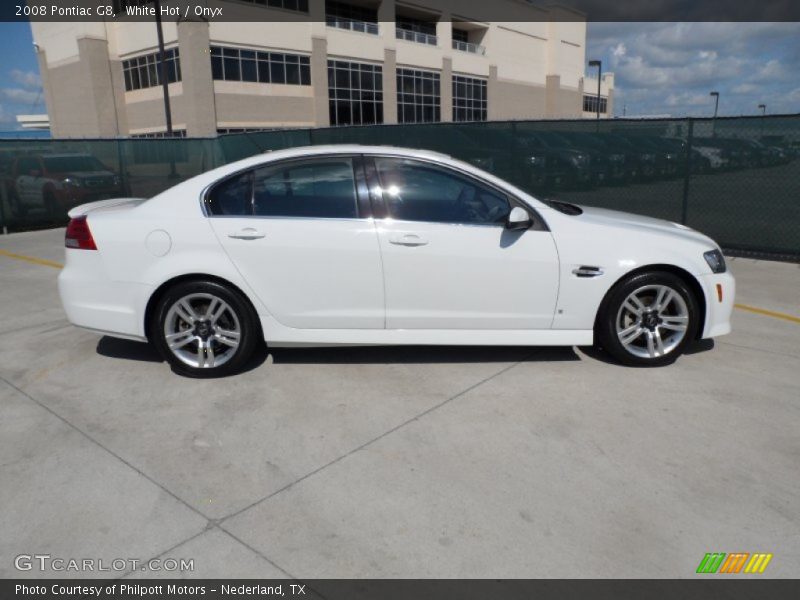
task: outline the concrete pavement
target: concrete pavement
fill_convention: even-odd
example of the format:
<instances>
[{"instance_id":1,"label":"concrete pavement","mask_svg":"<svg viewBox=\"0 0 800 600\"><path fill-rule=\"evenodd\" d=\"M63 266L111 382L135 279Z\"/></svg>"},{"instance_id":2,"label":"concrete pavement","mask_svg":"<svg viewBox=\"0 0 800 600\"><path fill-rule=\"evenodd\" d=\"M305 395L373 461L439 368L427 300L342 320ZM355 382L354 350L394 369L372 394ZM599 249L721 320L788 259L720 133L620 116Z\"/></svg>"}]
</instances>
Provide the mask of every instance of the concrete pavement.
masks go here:
<instances>
[{"instance_id":1,"label":"concrete pavement","mask_svg":"<svg viewBox=\"0 0 800 600\"><path fill-rule=\"evenodd\" d=\"M701 346L666 369L629 369L609 363L593 352L566 348L421 348L275 349L241 376L202 382L174 376L147 345L105 338L71 327L64 318L55 288L56 268L0 256L0 457L0 577L42 576L38 571L16 571L14 556L44 552L62 558L194 558L193 572L115 572L116 576L257 577L691 577L705 552L773 552L766 576L796 577L800 556L800 437L800 324L738 309L733 334ZM800 316L800 269L797 265L731 258L741 304ZM0 236L0 250L57 262L63 261L63 230ZM49 571L44 576L92 576Z\"/></svg>"}]
</instances>

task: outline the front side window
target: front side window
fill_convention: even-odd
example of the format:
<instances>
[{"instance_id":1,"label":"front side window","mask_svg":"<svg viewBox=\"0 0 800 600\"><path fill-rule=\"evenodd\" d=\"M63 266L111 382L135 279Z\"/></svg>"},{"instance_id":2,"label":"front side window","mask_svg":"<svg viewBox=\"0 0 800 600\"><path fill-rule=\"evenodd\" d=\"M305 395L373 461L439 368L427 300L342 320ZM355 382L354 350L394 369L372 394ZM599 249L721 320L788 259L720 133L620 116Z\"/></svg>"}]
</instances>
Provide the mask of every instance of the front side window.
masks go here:
<instances>
[{"instance_id":1,"label":"front side window","mask_svg":"<svg viewBox=\"0 0 800 600\"><path fill-rule=\"evenodd\" d=\"M506 221L510 208L507 196L468 177L446 168L419 161L396 158L376 158L375 161L385 202L390 217L397 220L436 222L460 224L502 224Z\"/></svg>"},{"instance_id":2,"label":"front side window","mask_svg":"<svg viewBox=\"0 0 800 600\"><path fill-rule=\"evenodd\" d=\"M256 170L254 176L253 213L257 216L272 216L318 218L357 218L356 195L352 159L344 157L324 159L264 167Z\"/></svg>"}]
</instances>

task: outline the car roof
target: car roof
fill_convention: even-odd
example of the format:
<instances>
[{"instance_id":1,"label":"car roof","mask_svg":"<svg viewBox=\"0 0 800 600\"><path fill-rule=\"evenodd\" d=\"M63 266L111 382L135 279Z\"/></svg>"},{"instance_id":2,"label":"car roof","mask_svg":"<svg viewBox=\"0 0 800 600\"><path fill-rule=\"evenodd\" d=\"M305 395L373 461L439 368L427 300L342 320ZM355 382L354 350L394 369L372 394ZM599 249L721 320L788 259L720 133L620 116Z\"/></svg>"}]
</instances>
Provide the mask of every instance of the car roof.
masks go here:
<instances>
[{"instance_id":1,"label":"car roof","mask_svg":"<svg viewBox=\"0 0 800 600\"><path fill-rule=\"evenodd\" d=\"M260 165L266 165L273 162L286 159L312 157L323 155L346 154L389 154L413 158L413 157L430 158L436 160L454 161L453 158L444 154L428 150L403 148L389 145L384 146L349 144L330 144L326 145L301 146L284 149L268 151L220 166L199 176L199 181L209 183L221 177Z\"/></svg>"},{"instance_id":2,"label":"car roof","mask_svg":"<svg viewBox=\"0 0 800 600\"><path fill-rule=\"evenodd\" d=\"M264 153L270 158L285 158L297 156L309 156L334 153L384 154L388 151L394 154L399 154L411 156L425 156L451 159L449 155L434 151L422 149L416 149L391 145L328 144L326 145L311 145L271 151Z\"/></svg>"}]
</instances>

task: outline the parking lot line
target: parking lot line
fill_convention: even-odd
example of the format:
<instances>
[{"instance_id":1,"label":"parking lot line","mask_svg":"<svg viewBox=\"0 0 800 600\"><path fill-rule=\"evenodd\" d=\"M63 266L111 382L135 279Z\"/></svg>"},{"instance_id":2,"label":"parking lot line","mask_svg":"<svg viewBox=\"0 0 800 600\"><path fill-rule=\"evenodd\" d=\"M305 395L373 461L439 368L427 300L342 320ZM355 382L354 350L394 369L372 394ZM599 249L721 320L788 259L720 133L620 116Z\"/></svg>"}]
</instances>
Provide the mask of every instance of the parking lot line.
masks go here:
<instances>
[{"instance_id":1,"label":"parking lot line","mask_svg":"<svg viewBox=\"0 0 800 600\"><path fill-rule=\"evenodd\" d=\"M789 314L760 308L744 304L737 303L734 306L739 309L774 318L781 319L800 324L800 317L794 316Z\"/></svg>"},{"instance_id":2,"label":"parking lot line","mask_svg":"<svg viewBox=\"0 0 800 600\"><path fill-rule=\"evenodd\" d=\"M743 304L735 303L735 308L764 316L785 320L800 324L800 317L784 313ZM59 269L63 268L63 264L53 261L10 252L0 249L0 256L4 256L10 258Z\"/></svg>"},{"instance_id":3,"label":"parking lot line","mask_svg":"<svg viewBox=\"0 0 800 600\"><path fill-rule=\"evenodd\" d=\"M0 249L0 255L10 258L50 267L59 269L63 268L63 264L53 261L14 253Z\"/></svg>"}]
</instances>

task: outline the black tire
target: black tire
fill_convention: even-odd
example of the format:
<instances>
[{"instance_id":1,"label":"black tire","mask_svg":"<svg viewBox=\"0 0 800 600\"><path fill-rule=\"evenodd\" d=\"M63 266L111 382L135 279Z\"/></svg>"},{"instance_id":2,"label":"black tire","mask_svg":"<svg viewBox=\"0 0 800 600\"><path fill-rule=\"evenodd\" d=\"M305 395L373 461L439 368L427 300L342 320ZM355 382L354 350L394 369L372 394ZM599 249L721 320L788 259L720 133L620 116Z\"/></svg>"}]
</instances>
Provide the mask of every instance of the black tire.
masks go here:
<instances>
[{"instance_id":1,"label":"black tire","mask_svg":"<svg viewBox=\"0 0 800 600\"><path fill-rule=\"evenodd\" d=\"M148 326L148 337L160 354L171 366L174 372L187 377L204 378L222 377L240 372L252 357L257 345L263 340L260 324L256 313L249 301L237 290L212 280L192 280L178 283L166 290L158 300ZM171 325L179 322L188 337L199 331L206 337L195 336L195 340L179 349L184 356L184 361L170 347L166 337L167 319ZM225 311L221 317L228 320L216 329L207 318L208 306L203 314L202 303L204 299L197 296L207 296L215 298L227 305L231 312ZM195 314L203 316L193 328L172 310L178 301L190 297L195 304ZM227 357L220 365L208 364L201 366L186 364L186 353L197 353L202 339L213 347L213 352L200 351L206 362L219 362L220 358ZM224 328L239 331L238 346L233 349L217 340L217 332ZM198 329L204 323L208 324L205 329Z\"/></svg>"},{"instance_id":2,"label":"black tire","mask_svg":"<svg viewBox=\"0 0 800 600\"><path fill-rule=\"evenodd\" d=\"M700 322L701 313L696 297L687 282L671 272L654 271L631 275L616 284L608 293L602 303L596 320L595 335L597 344L620 363L630 366L663 366L673 363L696 337ZM640 302L644 307L639 317L622 305L634 293L641 293ZM673 298L665 303L664 312L656 310L656 296L663 287L672 290L677 296L670 296L665 291L665 298ZM626 337L628 341L627 346L620 338L621 332L632 330ZM684 325L683 336L678 339L680 332L675 330ZM647 304L648 296L652 297L652 304ZM660 347L655 339L661 341Z\"/></svg>"}]
</instances>

